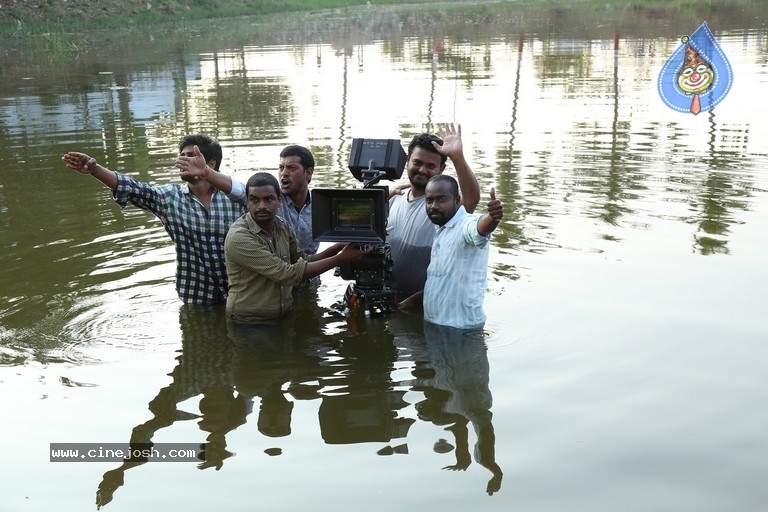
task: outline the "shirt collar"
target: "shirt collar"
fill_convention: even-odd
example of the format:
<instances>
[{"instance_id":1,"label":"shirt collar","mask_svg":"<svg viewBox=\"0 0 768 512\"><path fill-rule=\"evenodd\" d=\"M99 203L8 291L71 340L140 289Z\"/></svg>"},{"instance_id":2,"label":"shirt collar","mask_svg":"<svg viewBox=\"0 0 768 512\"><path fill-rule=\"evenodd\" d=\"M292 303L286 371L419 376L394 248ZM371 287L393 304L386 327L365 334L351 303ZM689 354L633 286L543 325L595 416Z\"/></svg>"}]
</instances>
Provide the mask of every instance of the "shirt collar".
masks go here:
<instances>
[{"instance_id":1,"label":"shirt collar","mask_svg":"<svg viewBox=\"0 0 768 512\"><path fill-rule=\"evenodd\" d=\"M294 207L293 202L287 195L283 195L283 201L286 202L287 206ZM308 205L311 204L311 190L308 190L307 193L306 199L304 205Z\"/></svg>"},{"instance_id":2,"label":"shirt collar","mask_svg":"<svg viewBox=\"0 0 768 512\"><path fill-rule=\"evenodd\" d=\"M191 186L190 184L185 182L183 185L187 185L181 187L183 193L187 195L194 195L191 190ZM212 193L212 197L216 195L220 192L216 187L212 187L213 189Z\"/></svg>"},{"instance_id":3,"label":"shirt collar","mask_svg":"<svg viewBox=\"0 0 768 512\"><path fill-rule=\"evenodd\" d=\"M263 229L258 225L249 212L244 213L246 219L246 223L249 229L255 233L263 232ZM285 220L281 217L276 215L274 221L275 226L275 230L282 230L286 224Z\"/></svg>"},{"instance_id":4,"label":"shirt collar","mask_svg":"<svg viewBox=\"0 0 768 512\"><path fill-rule=\"evenodd\" d=\"M460 223L463 218L467 215L467 213L463 205L460 205L456 212L451 219L442 226L446 228L451 228Z\"/></svg>"}]
</instances>

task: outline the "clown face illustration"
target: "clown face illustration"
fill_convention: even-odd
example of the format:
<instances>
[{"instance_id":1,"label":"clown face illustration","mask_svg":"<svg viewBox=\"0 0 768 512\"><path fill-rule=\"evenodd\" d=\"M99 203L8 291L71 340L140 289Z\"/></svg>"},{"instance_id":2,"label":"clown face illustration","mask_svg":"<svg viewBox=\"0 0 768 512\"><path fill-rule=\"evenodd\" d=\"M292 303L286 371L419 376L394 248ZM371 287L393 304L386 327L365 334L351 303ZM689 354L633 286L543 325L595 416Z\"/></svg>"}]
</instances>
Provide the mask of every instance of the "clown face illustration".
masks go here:
<instances>
[{"instance_id":1,"label":"clown face illustration","mask_svg":"<svg viewBox=\"0 0 768 512\"><path fill-rule=\"evenodd\" d=\"M713 84L715 76L712 67L686 42L686 47L683 65L678 75L678 85L686 94L693 94L693 98L690 107L691 114L697 115L701 110L701 102L699 94L707 89Z\"/></svg>"},{"instance_id":2,"label":"clown face illustration","mask_svg":"<svg viewBox=\"0 0 768 512\"><path fill-rule=\"evenodd\" d=\"M699 93L705 90L711 86L714 80L714 70L704 61L702 60L692 65L687 65L682 68L678 76L678 84L681 89L687 93Z\"/></svg>"}]
</instances>

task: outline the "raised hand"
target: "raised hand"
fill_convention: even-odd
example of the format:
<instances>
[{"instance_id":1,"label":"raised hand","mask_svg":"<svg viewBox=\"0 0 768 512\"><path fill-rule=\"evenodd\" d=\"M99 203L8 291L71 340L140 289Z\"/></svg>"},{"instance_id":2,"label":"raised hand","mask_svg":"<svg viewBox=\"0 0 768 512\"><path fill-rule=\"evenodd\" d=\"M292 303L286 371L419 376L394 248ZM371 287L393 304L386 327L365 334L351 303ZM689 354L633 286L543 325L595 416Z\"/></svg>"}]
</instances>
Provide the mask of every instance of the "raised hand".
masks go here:
<instances>
[{"instance_id":1,"label":"raised hand","mask_svg":"<svg viewBox=\"0 0 768 512\"><path fill-rule=\"evenodd\" d=\"M490 191L490 200L487 205L488 213L493 220L497 222L503 218L503 206L500 200L496 199L495 188L496 187L492 187Z\"/></svg>"},{"instance_id":2,"label":"raised hand","mask_svg":"<svg viewBox=\"0 0 768 512\"><path fill-rule=\"evenodd\" d=\"M74 170L82 174L90 175L97 165L96 159L84 153L76 152L68 152L62 156L62 160L66 165L67 168Z\"/></svg>"},{"instance_id":3,"label":"raised hand","mask_svg":"<svg viewBox=\"0 0 768 512\"><path fill-rule=\"evenodd\" d=\"M397 184L389 189L389 196L390 198L396 195L402 195L406 193L411 187L411 183L406 181Z\"/></svg>"},{"instance_id":4,"label":"raised hand","mask_svg":"<svg viewBox=\"0 0 768 512\"><path fill-rule=\"evenodd\" d=\"M463 155L463 145L461 137L461 124L445 123L440 129L437 135L443 139L443 143L441 146L435 142L431 142L438 152L454 160L454 157Z\"/></svg>"},{"instance_id":5,"label":"raised hand","mask_svg":"<svg viewBox=\"0 0 768 512\"><path fill-rule=\"evenodd\" d=\"M206 173L207 162L196 144L193 149L195 154L194 156L179 155L175 162L175 167L180 170L180 175L197 176L204 176Z\"/></svg>"}]
</instances>

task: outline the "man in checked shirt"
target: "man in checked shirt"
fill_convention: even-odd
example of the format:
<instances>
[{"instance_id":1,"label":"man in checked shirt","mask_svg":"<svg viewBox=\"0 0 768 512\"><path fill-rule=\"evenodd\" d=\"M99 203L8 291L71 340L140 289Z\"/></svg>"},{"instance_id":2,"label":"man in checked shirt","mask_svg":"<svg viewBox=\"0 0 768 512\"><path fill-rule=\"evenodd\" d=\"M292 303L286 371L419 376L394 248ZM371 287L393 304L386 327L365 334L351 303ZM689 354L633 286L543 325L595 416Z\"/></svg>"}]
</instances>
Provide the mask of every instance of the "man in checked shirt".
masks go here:
<instances>
[{"instance_id":1,"label":"man in checked shirt","mask_svg":"<svg viewBox=\"0 0 768 512\"><path fill-rule=\"evenodd\" d=\"M228 286L224 257L224 240L231 224L247 210L241 199L230 197L210 184L203 178L180 173L180 177L185 183L154 186L134 179L122 173L113 171L99 164L94 157L78 152L68 152L62 158L68 168L95 178L111 189L114 200L123 208L129 203L153 213L162 223L176 248L176 288L179 298L186 304L205 305L222 304L226 302ZM195 156L194 147L197 146L205 159L207 172L218 172L222 158L222 150L219 142L210 136L199 134L190 134L179 142L179 156Z\"/></svg>"}]
</instances>

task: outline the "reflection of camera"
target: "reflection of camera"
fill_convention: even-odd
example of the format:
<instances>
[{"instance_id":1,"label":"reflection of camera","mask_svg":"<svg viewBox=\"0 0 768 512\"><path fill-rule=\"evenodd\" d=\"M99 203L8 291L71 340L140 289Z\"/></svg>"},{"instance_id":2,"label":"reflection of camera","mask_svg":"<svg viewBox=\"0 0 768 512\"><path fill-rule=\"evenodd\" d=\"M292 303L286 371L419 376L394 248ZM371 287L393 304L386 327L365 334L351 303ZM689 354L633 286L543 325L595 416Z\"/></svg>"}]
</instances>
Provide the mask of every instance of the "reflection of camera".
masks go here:
<instances>
[{"instance_id":1,"label":"reflection of camera","mask_svg":"<svg viewBox=\"0 0 768 512\"><path fill-rule=\"evenodd\" d=\"M356 392L345 395L323 396L318 413L322 438L328 444L345 444L375 442L388 442L394 438L406 438L410 426L417 420L398 416L398 411L408 405L403 398L404 391L389 390L385 391Z\"/></svg>"},{"instance_id":2,"label":"reflection of camera","mask_svg":"<svg viewBox=\"0 0 768 512\"><path fill-rule=\"evenodd\" d=\"M380 179L395 180L401 177L405 164L406 155L399 141L392 139L353 139L349 163L349 168L355 178L363 182L363 189L312 189L313 210L312 214L313 236L317 242L346 242L372 246L372 250L360 259L337 269L337 275L347 280L355 280L354 284L350 284L344 298L344 305L349 309L360 306L367 316L388 313L395 307L393 294L390 285L392 262L390 246L386 244L386 223L388 211L388 187L375 185Z\"/></svg>"}]
</instances>

